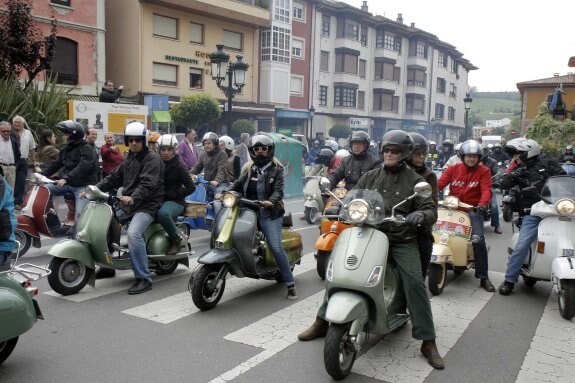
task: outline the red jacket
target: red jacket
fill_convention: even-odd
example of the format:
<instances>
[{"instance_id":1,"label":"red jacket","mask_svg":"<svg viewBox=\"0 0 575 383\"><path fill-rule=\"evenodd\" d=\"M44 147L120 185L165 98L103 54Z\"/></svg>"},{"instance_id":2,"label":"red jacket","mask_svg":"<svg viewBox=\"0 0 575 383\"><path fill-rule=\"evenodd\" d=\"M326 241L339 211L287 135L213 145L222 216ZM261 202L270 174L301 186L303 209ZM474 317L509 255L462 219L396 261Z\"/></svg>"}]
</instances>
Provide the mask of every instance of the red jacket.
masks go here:
<instances>
[{"instance_id":1,"label":"red jacket","mask_svg":"<svg viewBox=\"0 0 575 383\"><path fill-rule=\"evenodd\" d=\"M481 163L477 167L471 168L467 167L464 163L459 163L449 167L443 173L438 181L438 187L439 191L443 190L448 184L450 188L449 194L459 198L464 203L470 204L475 206L480 205L488 206L492 196L491 190L492 186L491 171Z\"/></svg>"}]
</instances>

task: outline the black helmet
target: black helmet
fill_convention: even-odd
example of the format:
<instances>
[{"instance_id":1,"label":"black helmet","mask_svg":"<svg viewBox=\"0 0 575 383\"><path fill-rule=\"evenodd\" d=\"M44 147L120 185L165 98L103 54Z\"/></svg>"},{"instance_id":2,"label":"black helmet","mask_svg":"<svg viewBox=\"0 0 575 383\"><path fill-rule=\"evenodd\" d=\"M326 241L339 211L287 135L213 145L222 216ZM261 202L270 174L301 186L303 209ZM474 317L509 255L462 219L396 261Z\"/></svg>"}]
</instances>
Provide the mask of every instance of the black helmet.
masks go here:
<instances>
[{"instance_id":1,"label":"black helmet","mask_svg":"<svg viewBox=\"0 0 575 383\"><path fill-rule=\"evenodd\" d=\"M214 148L217 148L219 145L219 139L217 134L213 132L206 132L202 138L202 146L206 140L210 140L214 145Z\"/></svg>"},{"instance_id":2,"label":"black helmet","mask_svg":"<svg viewBox=\"0 0 575 383\"><path fill-rule=\"evenodd\" d=\"M408 133L411 137L414 143L414 149L412 150L419 150L425 153L429 152L429 147L428 142L425 137L418 133L413 132L409 132L411 133Z\"/></svg>"},{"instance_id":3,"label":"black helmet","mask_svg":"<svg viewBox=\"0 0 575 383\"><path fill-rule=\"evenodd\" d=\"M251 138L248 146L248 150L250 157L255 164L260 166L264 165L273 160L275 149L275 145L273 139L263 134L257 134L252 137ZM256 147L267 147L267 153L265 157L256 155Z\"/></svg>"},{"instance_id":4,"label":"black helmet","mask_svg":"<svg viewBox=\"0 0 575 383\"><path fill-rule=\"evenodd\" d=\"M390 130L382 137L381 150L382 155L385 148L390 145L397 145L401 147L402 151L401 160L404 160L409 157L414 148L414 142L411 136L407 132L400 130Z\"/></svg>"},{"instance_id":5,"label":"black helmet","mask_svg":"<svg viewBox=\"0 0 575 383\"><path fill-rule=\"evenodd\" d=\"M316 158L315 162L326 166L329 166L332 158L334 157L334 153L331 149L327 148L322 148L324 149L321 149Z\"/></svg>"},{"instance_id":6,"label":"black helmet","mask_svg":"<svg viewBox=\"0 0 575 383\"><path fill-rule=\"evenodd\" d=\"M83 127L80 123L69 120L65 120L57 123L57 128L64 133L70 134L70 137L68 139L69 142L75 142L80 140L85 137L85 131Z\"/></svg>"},{"instance_id":7,"label":"black helmet","mask_svg":"<svg viewBox=\"0 0 575 383\"><path fill-rule=\"evenodd\" d=\"M442 146L444 147L448 147L452 149L453 149L454 145L452 140L448 139L446 139L442 142Z\"/></svg>"},{"instance_id":8,"label":"black helmet","mask_svg":"<svg viewBox=\"0 0 575 383\"><path fill-rule=\"evenodd\" d=\"M350 153L355 156L362 156L366 154L370 146L370 137L366 132L362 131L354 131L351 135L349 140L350 148ZM354 142L363 143L364 143L364 149L361 153L357 154L354 154L351 150L351 146Z\"/></svg>"}]
</instances>

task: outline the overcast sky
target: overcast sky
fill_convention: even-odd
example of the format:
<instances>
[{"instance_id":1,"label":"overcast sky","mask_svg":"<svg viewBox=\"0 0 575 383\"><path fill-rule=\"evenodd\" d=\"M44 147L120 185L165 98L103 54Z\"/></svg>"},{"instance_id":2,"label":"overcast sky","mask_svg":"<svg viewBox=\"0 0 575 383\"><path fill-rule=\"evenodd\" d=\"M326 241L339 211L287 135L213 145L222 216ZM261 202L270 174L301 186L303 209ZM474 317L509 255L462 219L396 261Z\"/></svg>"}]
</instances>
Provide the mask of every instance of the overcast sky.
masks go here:
<instances>
[{"instance_id":1,"label":"overcast sky","mask_svg":"<svg viewBox=\"0 0 575 383\"><path fill-rule=\"evenodd\" d=\"M537 2L523 2L503 0L483 0L471 2L452 0L368 0L369 13L396 20L398 13L402 13L404 25L415 23L415 27L435 35L441 40L456 47L478 70L471 71L469 77L469 86L477 87L479 91L517 91L516 83L552 77L556 73L564 75L575 70L567 65L570 56L575 56L575 28L572 19L575 14L575 1L560 0ZM360 7L364 0L341 0L355 7Z\"/></svg>"}]
</instances>

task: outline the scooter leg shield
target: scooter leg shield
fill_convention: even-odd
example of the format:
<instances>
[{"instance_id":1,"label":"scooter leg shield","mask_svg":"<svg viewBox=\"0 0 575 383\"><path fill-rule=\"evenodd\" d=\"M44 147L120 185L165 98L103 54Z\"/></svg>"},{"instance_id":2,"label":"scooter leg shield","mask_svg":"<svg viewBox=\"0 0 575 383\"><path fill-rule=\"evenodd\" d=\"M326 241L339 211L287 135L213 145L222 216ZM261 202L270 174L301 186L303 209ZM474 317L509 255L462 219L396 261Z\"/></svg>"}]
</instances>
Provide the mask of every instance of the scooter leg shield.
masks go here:
<instances>
[{"instance_id":1,"label":"scooter leg shield","mask_svg":"<svg viewBox=\"0 0 575 383\"><path fill-rule=\"evenodd\" d=\"M66 240L58 242L48 250L48 255L55 257L61 258L72 259L76 260L81 263L85 266L93 270L95 269L94 260L90 251L88 244L75 240Z\"/></svg>"},{"instance_id":2,"label":"scooter leg shield","mask_svg":"<svg viewBox=\"0 0 575 383\"><path fill-rule=\"evenodd\" d=\"M575 279L575 258L567 257L558 257L553 260L551 269L552 275L552 280L556 279L560 280L565 279Z\"/></svg>"},{"instance_id":3,"label":"scooter leg shield","mask_svg":"<svg viewBox=\"0 0 575 383\"><path fill-rule=\"evenodd\" d=\"M352 327L350 331L350 335L357 335L368 321L369 313L368 303L365 298L355 293L343 291L335 293L329 297L326 313L326 319L328 322L341 324L346 323L353 322Z\"/></svg>"},{"instance_id":4,"label":"scooter leg shield","mask_svg":"<svg viewBox=\"0 0 575 383\"><path fill-rule=\"evenodd\" d=\"M447 263L449 259L453 257L452 253L449 247L444 245L438 244L433 244L433 247L431 261L433 263Z\"/></svg>"},{"instance_id":5,"label":"scooter leg shield","mask_svg":"<svg viewBox=\"0 0 575 383\"><path fill-rule=\"evenodd\" d=\"M197 260L199 264L220 264L227 263L230 268L230 273L238 277L245 277L245 274L241 266L239 259L239 254L233 249L214 249L209 250L205 253L199 256Z\"/></svg>"}]
</instances>

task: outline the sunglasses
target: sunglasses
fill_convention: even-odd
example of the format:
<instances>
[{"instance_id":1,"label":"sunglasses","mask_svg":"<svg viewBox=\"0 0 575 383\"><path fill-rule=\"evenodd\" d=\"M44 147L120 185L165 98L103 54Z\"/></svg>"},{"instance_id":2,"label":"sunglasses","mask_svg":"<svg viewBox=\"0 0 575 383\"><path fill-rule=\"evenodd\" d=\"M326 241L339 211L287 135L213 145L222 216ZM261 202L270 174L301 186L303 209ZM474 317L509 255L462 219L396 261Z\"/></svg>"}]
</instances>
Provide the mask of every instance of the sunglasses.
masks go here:
<instances>
[{"instance_id":1,"label":"sunglasses","mask_svg":"<svg viewBox=\"0 0 575 383\"><path fill-rule=\"evenodd\" d=\"M260 147L255 147L253 148L254 152L266 152L268 151L268 147L266 146L258 146Z\"/></svg>"},{"instance_id":2,"label":"sunglasses","mask_svg":"<svg viewBox=\"0 0 575 383\"><path fill-rule=\"evenodd\" d=\"M137 143L141 143L143 141L142 138L129 137L128 139L127 137L127 142L130 143L134 142Z\"/></svg>"},{"instance_id":3,"label":"sunglasses","mask_svg":"<svg viewBox=\"0 0 575 383\"><path fill-rule=\"evenodd\" d=\"M424 151L417 150L413 152L413 156L425 156L428 154Z\"/></svg>"},{"instance_id":4,"label":"sunglasses","mask_svg":"<svg viewBox=\"0 0 575 383\"><path fill-rule=\"evenodd\" d=\"M384 154L390 153L394 155L398 155L402 153L402 150L400 149L396 149L387 148L383 149L383 151Z\"/></svg>"}]
</instances>

